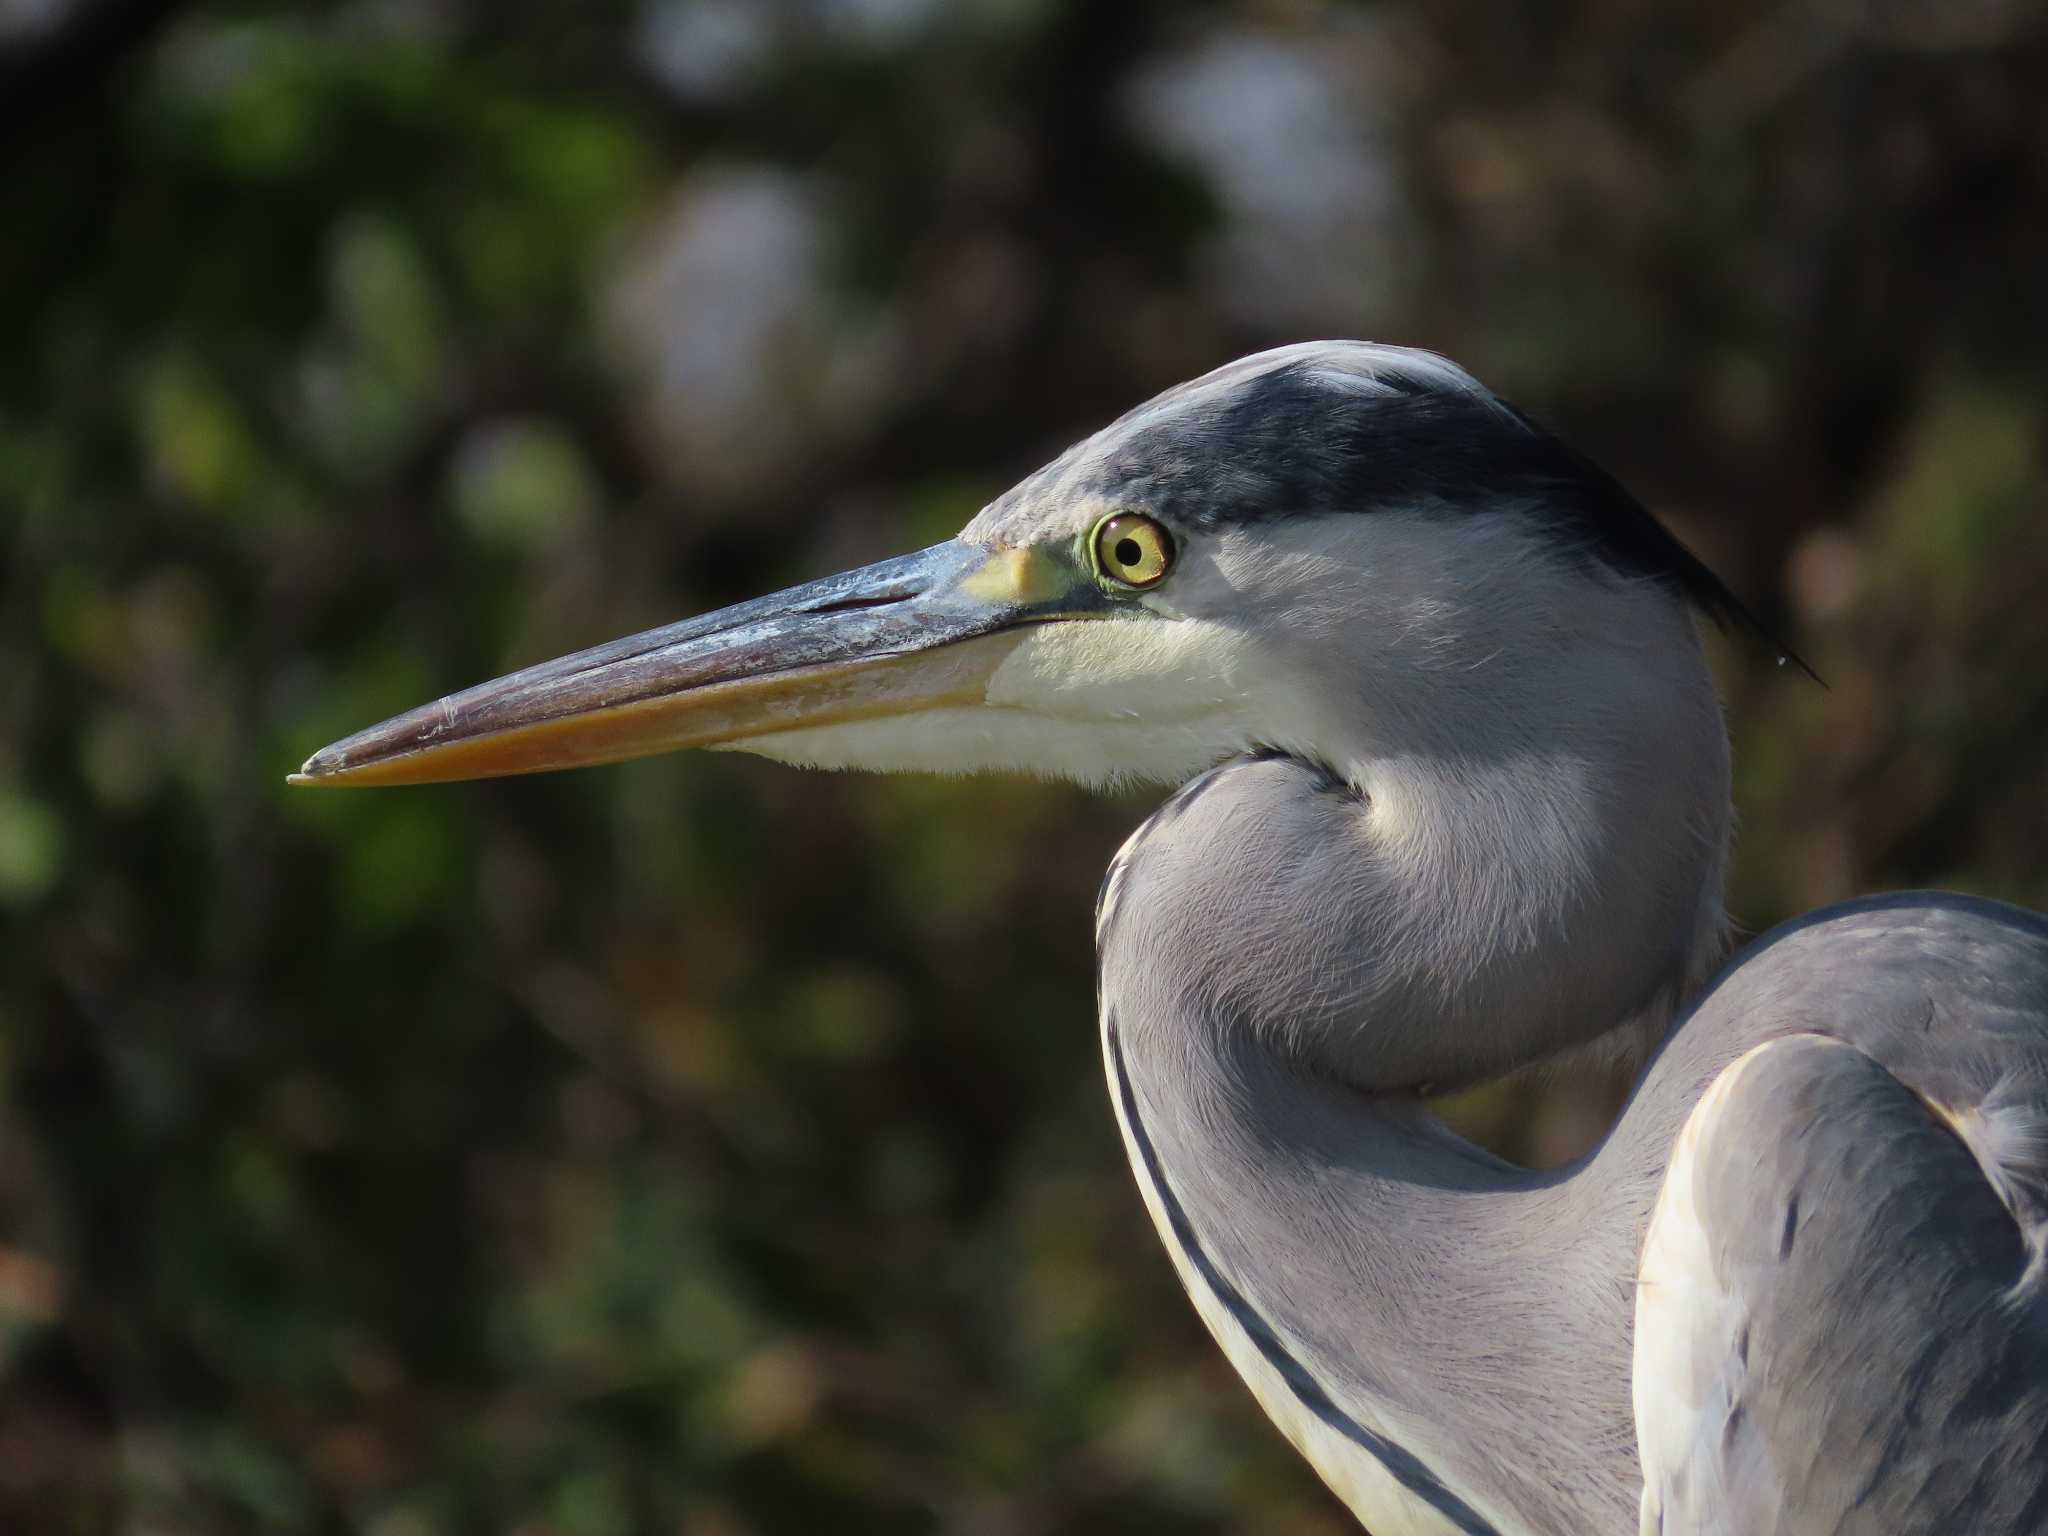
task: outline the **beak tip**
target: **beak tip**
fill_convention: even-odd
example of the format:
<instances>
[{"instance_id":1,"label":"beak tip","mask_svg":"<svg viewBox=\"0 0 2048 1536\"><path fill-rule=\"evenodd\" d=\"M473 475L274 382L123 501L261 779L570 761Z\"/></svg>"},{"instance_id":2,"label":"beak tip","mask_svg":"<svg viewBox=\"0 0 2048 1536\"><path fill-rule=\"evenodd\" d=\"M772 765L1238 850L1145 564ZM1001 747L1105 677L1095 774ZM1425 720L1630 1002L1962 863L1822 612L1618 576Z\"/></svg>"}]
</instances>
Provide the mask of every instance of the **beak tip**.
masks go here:
<instances>
[{"instance_id":1,"label":"beak tip","mask_svg":"<svg viewBox=\"0 0 2048 1536\"><path fill-rule=\"evenodd\" d=\"M341 765L333 760L327 750L312 755L303 763L298 771L288 774L286 780L287 785L293 787L328 787L334 784L341 775Z\"/></svg>"}]
</instances>

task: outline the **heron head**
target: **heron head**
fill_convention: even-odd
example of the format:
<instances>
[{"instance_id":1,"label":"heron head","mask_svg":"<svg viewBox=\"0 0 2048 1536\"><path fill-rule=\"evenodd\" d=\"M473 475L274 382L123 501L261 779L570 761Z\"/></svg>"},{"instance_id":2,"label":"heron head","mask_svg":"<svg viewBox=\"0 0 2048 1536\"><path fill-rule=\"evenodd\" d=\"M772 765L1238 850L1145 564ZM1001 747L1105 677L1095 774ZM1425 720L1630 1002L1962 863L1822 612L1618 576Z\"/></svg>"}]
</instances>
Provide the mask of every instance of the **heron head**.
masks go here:
<instances>
[{"instance_id":1,"label":"heron head","mask_svg":"<svg viewBox=\"0 0 2048 1536\"><path fill-rule=\"evenodd\" d=\"M1486 737L1510 741L1550 714L1615 712L1606 684L1626 685L1663 628L1690 636L1685 598L1715 609L1730 602L1715 580L1609 479L1440 357L1363 343L1313 343L1252 356L1159 395L1005 492L947 543L513 673L397 717L315 753L293 782L326 785L414 783L567 768L694 746L739 749L812 766L946 771L1021 770L1093 781L1180 781L1228 755L1261 748L1295 753L1345 772L1377 755L1471 751Z\"/></svg>"}]
</instances>

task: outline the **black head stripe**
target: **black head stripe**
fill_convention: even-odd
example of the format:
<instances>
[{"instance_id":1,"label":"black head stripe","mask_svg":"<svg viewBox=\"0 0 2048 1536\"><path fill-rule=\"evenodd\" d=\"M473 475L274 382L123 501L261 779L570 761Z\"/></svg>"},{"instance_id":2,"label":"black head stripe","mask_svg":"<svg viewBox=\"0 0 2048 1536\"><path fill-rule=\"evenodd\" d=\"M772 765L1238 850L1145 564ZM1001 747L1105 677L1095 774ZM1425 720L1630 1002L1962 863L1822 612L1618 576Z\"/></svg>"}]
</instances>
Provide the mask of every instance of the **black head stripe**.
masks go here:
<instances>
[{"instance_id":1,"label":"black head stripe","mask_svg":"<svg viewBox=\"0 0 2048 1536\"><path fill-rule=\"evenodd\" d=\"M1088 466L1089 490L1190 527L1209 531L1280 517L1402 509L1457 513L1508 508L1539 521L1558 550L1620 574L1665 582L1717 621L1747 626L1789 656L1718 578L1609 474L1529 418L1433 358L1405 367L1381 354L1373 374L1353 373L1319 358L1292 359L1230 381L1197 382L1135 411L1114 446Z\"/></svg>"}]
</instances>

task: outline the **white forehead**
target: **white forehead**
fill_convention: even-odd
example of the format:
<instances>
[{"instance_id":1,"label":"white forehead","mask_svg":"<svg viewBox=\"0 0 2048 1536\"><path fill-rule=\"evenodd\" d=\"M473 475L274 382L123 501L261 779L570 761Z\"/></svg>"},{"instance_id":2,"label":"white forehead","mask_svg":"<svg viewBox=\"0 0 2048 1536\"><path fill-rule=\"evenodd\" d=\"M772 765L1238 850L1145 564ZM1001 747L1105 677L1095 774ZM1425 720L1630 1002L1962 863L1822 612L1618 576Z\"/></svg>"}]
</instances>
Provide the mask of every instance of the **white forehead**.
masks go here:
<instances>
[{"instance_id":1,"label":"white forehead","mask_svg":"<svg viewBox=\"0 0 2048 1536\"><path fill-rule=\"evenodd\" d=\"M1147 410L1195 395L1233 390L1254 376L1293 366L1333 389L1347 389L1368 396L1417 391L1467 393L1492 401L1494 396L1461 366L1435 352L1389 344L1351 340L1320 340L1284 345L1245 356L1160 395L1139 410Z\"/></svg>"}]
</instances>

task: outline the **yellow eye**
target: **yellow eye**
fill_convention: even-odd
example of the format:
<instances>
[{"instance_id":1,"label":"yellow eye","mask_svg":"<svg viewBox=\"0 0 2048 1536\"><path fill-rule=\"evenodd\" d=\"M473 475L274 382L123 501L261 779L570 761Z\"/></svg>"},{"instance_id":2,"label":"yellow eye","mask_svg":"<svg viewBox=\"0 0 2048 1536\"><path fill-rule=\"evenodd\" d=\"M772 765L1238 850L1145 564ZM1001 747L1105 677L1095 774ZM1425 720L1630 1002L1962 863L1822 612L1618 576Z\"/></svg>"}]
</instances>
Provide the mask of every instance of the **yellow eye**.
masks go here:
<instances>
[{"instance_id":1,"label":"yellow eye","mask_svg":"<svg viewBox=\"0 0 2048 1536\"><path fill-rule=\"evenodd\" d=\"M1149 588L1163 579L1175 559L1173 542L1165 527L1140 514L1117 514L1104 519L1095 529L1092 546L1096 566L1101 573L1118 584L1134 588Z\"/></svg>"}]
</instances>

